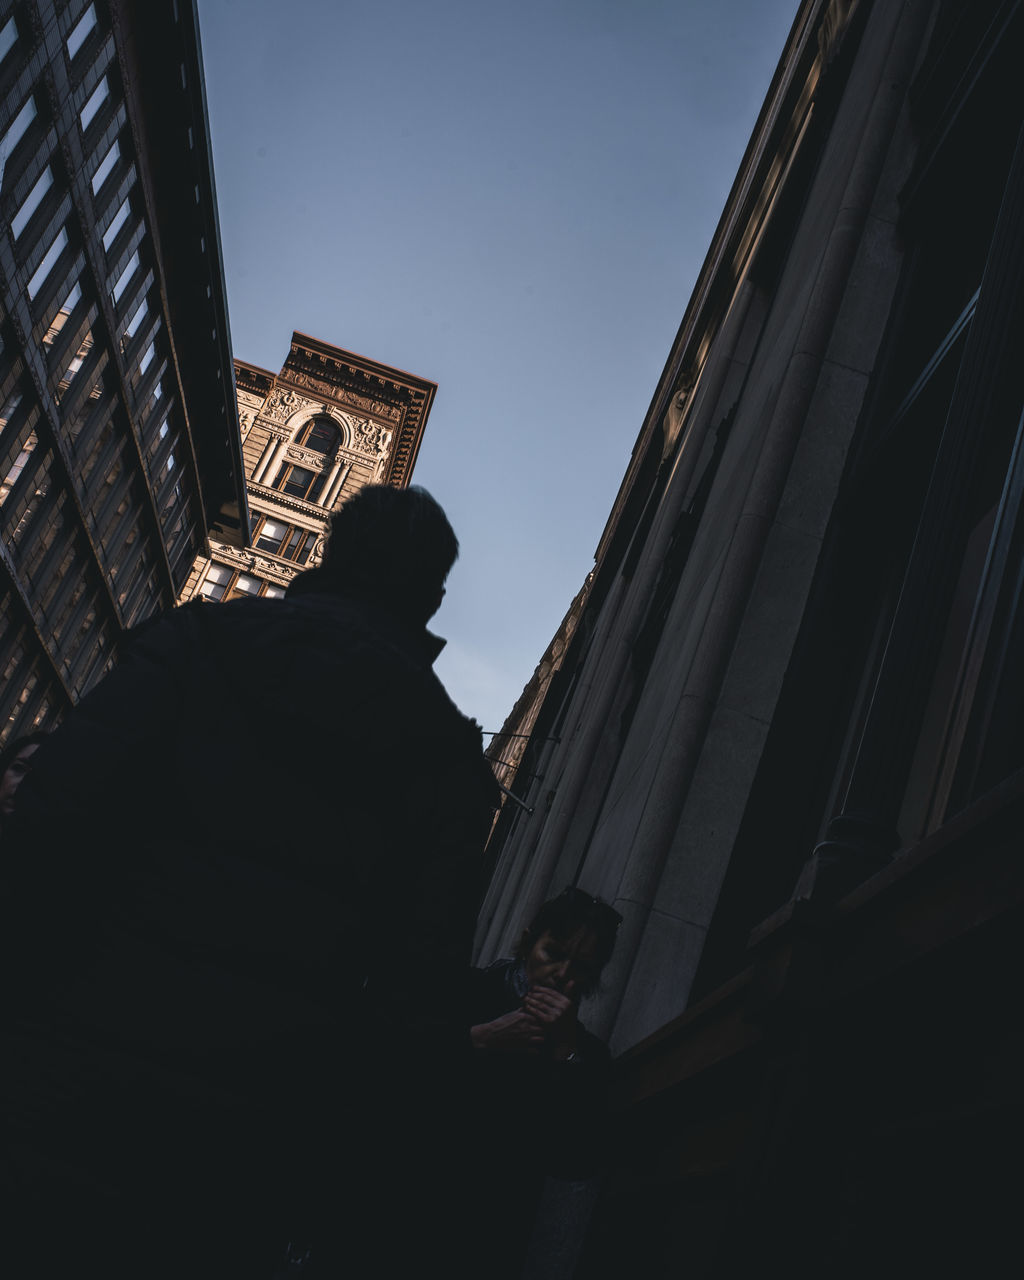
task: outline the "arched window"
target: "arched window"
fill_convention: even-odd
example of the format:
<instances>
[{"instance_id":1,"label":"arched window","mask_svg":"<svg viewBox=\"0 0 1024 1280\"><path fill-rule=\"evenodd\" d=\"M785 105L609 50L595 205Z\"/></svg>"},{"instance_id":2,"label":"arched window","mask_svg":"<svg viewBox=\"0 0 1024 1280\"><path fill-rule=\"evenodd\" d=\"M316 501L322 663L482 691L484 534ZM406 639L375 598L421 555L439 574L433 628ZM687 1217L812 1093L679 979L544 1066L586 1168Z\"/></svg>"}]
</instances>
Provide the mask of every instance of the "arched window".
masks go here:
<instances>
[{"instance_id":1,"label":"arched window","mask_svg":"<svg viewBox=\"0 0 1024 1280\"><path fill-rule=\"evenodd\" d=\"M341 442L338 425L329 417L313 418L303 426L296 437L295 443L305 449L326 455L331 455Z\"/></svg>"}]
</instances>

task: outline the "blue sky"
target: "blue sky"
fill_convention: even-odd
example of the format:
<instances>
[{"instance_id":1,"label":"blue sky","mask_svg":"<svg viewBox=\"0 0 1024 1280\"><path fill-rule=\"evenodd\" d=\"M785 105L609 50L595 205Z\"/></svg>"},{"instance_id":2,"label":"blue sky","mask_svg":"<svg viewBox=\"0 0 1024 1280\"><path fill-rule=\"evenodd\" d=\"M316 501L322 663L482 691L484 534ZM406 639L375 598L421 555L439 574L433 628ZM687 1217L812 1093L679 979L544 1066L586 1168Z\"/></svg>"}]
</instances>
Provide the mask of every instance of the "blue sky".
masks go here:
<instances>
[{"instance_id":1,"label":"blue sky","mask_svg":"<svg viewBox=\"0 0 1024 1280\"><path fill-rule=\"evenodd\" d=\"M450 642L437 668L458 705L492 731L501 726L588 572L607 516L797 7L797 0L521 0L516 4L463 0L198 0L233 344L236 356L277 371L294 329L433 380L440 385L414 475L446 507L463 547L434 625Z\"/></svg>"}]
</instances>

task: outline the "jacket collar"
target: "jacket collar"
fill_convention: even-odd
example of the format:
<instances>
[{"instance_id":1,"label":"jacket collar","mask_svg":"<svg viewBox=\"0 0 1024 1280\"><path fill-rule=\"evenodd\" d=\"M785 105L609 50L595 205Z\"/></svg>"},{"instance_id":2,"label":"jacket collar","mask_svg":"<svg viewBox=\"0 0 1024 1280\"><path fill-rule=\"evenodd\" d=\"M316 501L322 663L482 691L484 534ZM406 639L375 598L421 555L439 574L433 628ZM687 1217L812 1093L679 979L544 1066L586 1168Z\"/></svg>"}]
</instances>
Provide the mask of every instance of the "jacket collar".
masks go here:
<instances>
[{"instance_id":1,"label":"jacket collar","mask_svg":"<svg viewBox=\"0 0 1024 1280\"><path fill-rule=\"evenodd\" d=\"M367 619L375 629L381 632L406 652L425 661L431 667L446 645L446 641L423 626L417 626L378 602L368 601L333 590L326 584L317 570L308 570L295 578L287 590L287 596L291 601L298 597L314 597L327 604L357 612Z\"/></svg>"}]
</instances>

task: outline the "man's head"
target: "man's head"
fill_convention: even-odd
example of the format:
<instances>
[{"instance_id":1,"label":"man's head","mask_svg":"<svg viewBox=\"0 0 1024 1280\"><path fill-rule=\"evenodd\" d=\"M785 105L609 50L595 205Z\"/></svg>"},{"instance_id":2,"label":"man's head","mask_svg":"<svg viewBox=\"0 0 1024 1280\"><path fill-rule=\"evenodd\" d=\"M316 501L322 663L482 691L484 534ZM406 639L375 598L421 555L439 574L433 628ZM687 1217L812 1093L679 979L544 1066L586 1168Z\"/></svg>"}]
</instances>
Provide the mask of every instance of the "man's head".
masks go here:
<instances>
[{"instance_id":1,"label":"man's head","mask_svg":"<svg viewBox=\"0 0 1024 1280\"><path fill-rule=\"evenodd\" d=\"M592 991L612 953L622 917L608 904L575 887L569 887L559 896L544 903L522 936L519 951L530 985L549 986L576 1000Z\"/></svg>"},{"instance_id":2,"label":"man's head","mask_svg":"<svg viewBox=\"0 0 1024 1280\"><path fill-rule=\"evenodd\" d=\"M13 811L15 793L31 766L31 757L47 735L43 732L36 732L14 740L6 746L0 754L0 816L9 816Z\"/></svg>"},{"instance_id":3,"label":"man's head","mask_svg":"<svg viewBox=\"0 0 1024 1280\"><path fill-rule=\"evenodd\" d=\"M321 572L339 589L358 598L376 601L417 623L425 623L439 607L444 594L444 582L459 553L458 541L442 508L426 490L416 486L404 489L381 485L364 486L333 515Z\"/></svg>"}]
</instances>

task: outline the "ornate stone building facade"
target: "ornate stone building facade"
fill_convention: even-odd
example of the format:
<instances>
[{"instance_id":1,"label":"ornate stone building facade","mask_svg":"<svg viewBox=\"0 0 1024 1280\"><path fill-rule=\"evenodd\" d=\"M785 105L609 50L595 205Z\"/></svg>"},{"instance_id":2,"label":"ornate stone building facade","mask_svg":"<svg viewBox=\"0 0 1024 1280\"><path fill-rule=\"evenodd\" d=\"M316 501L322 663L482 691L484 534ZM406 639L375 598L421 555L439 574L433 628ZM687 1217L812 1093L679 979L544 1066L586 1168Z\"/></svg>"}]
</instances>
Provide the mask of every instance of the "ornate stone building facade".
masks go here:
<instances>
[{"instance_id":1,"label":"ornate stone building facade","mask_svg":"<svg viewBox=\"0 0 1024 1280\"><path fill-rule=\"evenodd\" d=\"M108 669L123 630L175 601L212 529L223 544L242 539L245 494L232 383L231 353L196 9L186 0L0 0L0 529L0 740L50 725Z\"/></svg>"},{"instance_id":2,"label":"ornate stone building facade","mask_svg":"<svg viewBox=\"0 0 1024 1280\"><path fill-rule=\"evenodd\" d=\"M244 546L234 546L211 537L210 554L198 557L180 598L184 602L197 596L214 601L249 595L280 596L296 573L319 563L330 513L347 497L369 483L408 485L437 385L295 332L287 359L278 375L236 359L235 374L251 534Z\"/></svg>"}]
</instances>

